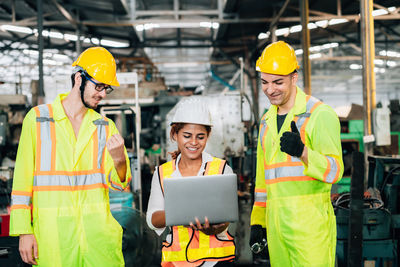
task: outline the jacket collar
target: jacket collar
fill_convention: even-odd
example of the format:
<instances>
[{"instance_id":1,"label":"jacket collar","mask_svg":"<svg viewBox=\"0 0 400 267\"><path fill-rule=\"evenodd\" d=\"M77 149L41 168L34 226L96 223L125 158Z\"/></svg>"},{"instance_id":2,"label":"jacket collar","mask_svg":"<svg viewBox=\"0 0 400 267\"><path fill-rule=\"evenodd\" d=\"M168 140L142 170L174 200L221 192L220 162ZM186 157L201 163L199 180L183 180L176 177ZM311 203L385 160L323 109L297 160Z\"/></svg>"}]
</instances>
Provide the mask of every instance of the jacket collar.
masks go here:
<instances>
[{"instance_id":1,"label":"jacket collar","mask_svg":"<svg viewBox=\"0 0 400 267\"><path fill-rule=\"evenodd\" d=\"M297 86L296 87L296 94L295 103L291 110L288 112L294 115L296 115L301 114L306 112L306 102L307 102L306 98L306 94ZM265 120L268 120L272 118L276 118L277 114L277 106L275 105L271 105L271 106L267 113Z\"/></svg>"},{"instance_id":2,"label":"jacket collar","mask_svg":"<svg viewBox=\"0 0 400 267\"><path fill-rule=\"evenodd\" d=\"M52 104L53 108L53 116L54 120L61 120L67 117L64 110L62 103L62 102L69 94L70 93L67 93L63 94L59 94L55 99ZM98 119L101 119L102 117L101 115L92 109L88 109L87 114L86 112L85 116L89 116L89 120L91 121L94 121Z\"/></svg>"}]
</instances>

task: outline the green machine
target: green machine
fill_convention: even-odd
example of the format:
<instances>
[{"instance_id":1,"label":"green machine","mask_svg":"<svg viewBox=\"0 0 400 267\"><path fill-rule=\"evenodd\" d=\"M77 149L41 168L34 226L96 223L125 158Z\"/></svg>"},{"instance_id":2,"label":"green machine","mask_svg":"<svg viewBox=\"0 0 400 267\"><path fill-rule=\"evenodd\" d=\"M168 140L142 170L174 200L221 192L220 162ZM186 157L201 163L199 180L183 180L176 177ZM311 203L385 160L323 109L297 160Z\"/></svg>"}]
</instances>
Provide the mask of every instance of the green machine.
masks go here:
<instances>
[{"instance_id":1,"label":"green machine","mask_svg":"<svg viewBox=\"0 0 400 267\"><path fill-rule=\"evenodd\" d=\"M350 191L351 176L352 156L352 152L355 151L364 152L364 145L363 141L364 129L364 124L363 120L349 120L347 121L341 121L341 140L342 146L344 167L344 171L343 178L338 183L334 185L332 189L332 193L342 193ZM374 155L400 155L400 131L391 131L391 145L389 146L376 147L374 150Z\"/></svg>"}]
</instances>

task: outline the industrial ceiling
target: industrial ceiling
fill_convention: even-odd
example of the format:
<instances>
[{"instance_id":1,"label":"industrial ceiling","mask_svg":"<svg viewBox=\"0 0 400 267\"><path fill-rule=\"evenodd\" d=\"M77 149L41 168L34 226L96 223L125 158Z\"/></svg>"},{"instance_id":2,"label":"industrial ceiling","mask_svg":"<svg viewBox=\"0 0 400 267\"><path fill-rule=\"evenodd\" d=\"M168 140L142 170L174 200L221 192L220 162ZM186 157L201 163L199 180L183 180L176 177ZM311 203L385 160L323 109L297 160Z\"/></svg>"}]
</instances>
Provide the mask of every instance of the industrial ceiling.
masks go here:
<instances>
[{"instance_id":1,"label":"industrial ceiling","mask_svg":"<svg viewBox=\"0 0 400 267\"><path fill-rule=\"evenodd\" d=\"M0 48L3 70L0 70L1 80L6 81L12 77L6 73L21 73L23 64L31 68L21 74L26 78L36 76L38 13L42 12L45 55L45 75L52 75L52 65L69 66L79 51L91 46L99 44L108 48L118 59L119 67L128 70L143 70L155 72L164 78L167 85L171 87L187 88L192 90L202 88L235 88L239 86L237 76L243 58L243 70L250 76L255 76L254 65L263 48L275 38L286 41L294 46L298 55L302 53L301 47L300 0L279 0L271 1L249 0L66 0L2 0L0 4ZM343 69L343 62L356 68L361 64L360 2L352 0L308 0L311 59L320 68ZM385 68L396 67L399 56L400 28L399 19L400 1L376 0L374 4L375 34L376 49L378 59L385 60ZM61 75L68 73L69 69L63 73L62 69L55 72Z\"/></svg>"}]
</instances>

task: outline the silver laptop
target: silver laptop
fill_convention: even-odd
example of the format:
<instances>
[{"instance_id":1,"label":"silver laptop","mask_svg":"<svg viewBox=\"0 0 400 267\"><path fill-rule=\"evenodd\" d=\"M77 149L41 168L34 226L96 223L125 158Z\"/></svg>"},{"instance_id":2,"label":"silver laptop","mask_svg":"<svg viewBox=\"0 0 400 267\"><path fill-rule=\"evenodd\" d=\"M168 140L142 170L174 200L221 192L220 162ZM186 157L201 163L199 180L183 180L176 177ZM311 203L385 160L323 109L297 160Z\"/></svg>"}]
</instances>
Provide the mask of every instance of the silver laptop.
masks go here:
<instances>
[{"instance_id":1,"label":"silver laptop","mask_svg":"<svg viewBox=\"0 0 400 267\"><path fill-rule=\"evenodd\" d=\"M164 179L164 190L166 226L181 225L187 225L191 222L195 223L196 216L202 224L206 216L211 223L233 222L238 220L237 178L236 174L224 174L222 175L198 176L172 178Z\"/></svg>"}]
</instances>

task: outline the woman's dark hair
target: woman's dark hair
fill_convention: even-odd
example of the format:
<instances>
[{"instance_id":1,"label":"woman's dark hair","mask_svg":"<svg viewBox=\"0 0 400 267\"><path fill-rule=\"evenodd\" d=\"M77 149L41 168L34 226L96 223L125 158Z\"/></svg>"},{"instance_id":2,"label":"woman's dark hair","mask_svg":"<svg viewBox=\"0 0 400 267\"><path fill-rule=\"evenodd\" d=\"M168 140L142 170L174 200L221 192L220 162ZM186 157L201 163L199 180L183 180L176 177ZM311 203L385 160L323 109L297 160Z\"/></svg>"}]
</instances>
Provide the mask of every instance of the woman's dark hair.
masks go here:
<instances>
[{"instance_id":1,"label":"woman's dark hair","mask_svg":"<svg viewBox=\"0 0 400 267\"><path fill-rule=\"evenodd\" d=\"M170 138L171 140L175 140L173 138L173 136L176 132L176 134L188 123L174 123L171 125ZM207 135L208 137L211 131L211 126L208 126L204 125L204 128L205 126L207 133Z\"/></svg>"}]
</instances>

